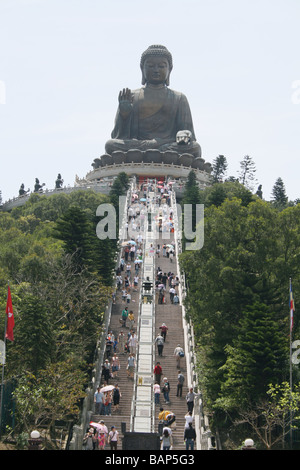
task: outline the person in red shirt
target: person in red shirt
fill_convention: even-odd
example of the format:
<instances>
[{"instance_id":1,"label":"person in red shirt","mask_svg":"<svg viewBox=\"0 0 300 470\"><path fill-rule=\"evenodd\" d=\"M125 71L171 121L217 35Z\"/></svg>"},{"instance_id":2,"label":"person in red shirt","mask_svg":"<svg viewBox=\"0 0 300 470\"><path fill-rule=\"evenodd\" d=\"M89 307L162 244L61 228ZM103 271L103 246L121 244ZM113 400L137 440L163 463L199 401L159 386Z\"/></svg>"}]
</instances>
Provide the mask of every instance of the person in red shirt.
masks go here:
<instances>
[{"instance_id":1,"label":"person in red shirt","mask_svg":"<svg viewBox=\"0 0 300 470\"><path fill-rule=\"evenodd\" d=\"M160 366L160 362L157 362L155 368L154 367L155 383L156 381L159 385L161 381L162 371L162 367Z\"/></svg>"},{"instance_id":2,"label":"person in red shirt","mask_svg":"<svg viewBox=\"0 0 300 470\"><path fill-rule=\"evenodd\" d=\"M164 339L165 342L166 340L166 336L168 329L168 328L165 323L161 323L163 324L159 327L161 330L161 335Z\"/></svg>"}]
</instances>

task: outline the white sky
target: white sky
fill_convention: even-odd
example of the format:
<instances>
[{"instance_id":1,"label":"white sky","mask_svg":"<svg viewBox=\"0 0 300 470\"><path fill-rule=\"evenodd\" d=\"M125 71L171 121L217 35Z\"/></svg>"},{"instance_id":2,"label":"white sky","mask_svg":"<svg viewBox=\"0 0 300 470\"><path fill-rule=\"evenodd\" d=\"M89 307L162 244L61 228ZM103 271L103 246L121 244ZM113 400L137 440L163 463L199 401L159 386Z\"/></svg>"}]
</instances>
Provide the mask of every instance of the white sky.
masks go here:
<instances>
[{"instance_id":1,"label":"white sky","mask_svg":"<svg viewBox=\"0 0 300 470\"><path fill-rule=\"evenodd\" d=\"M225 155L229 164L228 175L237 176L240 162L247 153L256 163L258 183L263 184L263 197L269 201L274 183L280 175L283 179L289 199L300 198L299 178L300 84L300 25L300 0L294 0L110 0L0 0L0 185L3 201L17 195L20 184L32 189L36 177L49 188L53 188L57 174L61 173L66 184L73 185L76 175L83 177L90 171L93 159L103 154L105 143L110 137L117 107L119 90L125 86L134 89L141 86L140 55L150 44L163 44L172 52L174 65L169 87L185 94L189 101L193 117L195 132L205 160L210 162L220 154Z\"/></svg>"}]
</instances>

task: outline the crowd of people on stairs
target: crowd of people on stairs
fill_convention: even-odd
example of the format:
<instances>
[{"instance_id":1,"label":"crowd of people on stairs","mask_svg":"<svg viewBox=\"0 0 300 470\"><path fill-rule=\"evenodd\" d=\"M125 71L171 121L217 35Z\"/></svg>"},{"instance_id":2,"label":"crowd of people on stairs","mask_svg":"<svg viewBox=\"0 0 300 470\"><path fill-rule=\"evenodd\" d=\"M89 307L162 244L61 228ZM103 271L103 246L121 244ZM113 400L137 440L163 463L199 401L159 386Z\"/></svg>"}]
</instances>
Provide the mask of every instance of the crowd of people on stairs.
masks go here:
<instances>
[{"instance_id":1,"label":"crowd of people on stairs","mask_svg":"<svg viewBox=\"0 0 300 470\"><path fill-rule=\"evenodd\" d=\"M103 363L102 376L102 383L98 386L94 396L95 413L103 416L98 423L91 421L84 437L83 447L87 450L103 450L109 445L111 450L117 450L120 439L119 432L113 425L109 432L103 418L118 411L122 394L117 382L120 371L120 355L127 357L126 375L128 379L133 379L135 370L138 341L136 330L136 321L134 310L138 308L132 294L140 290L142 277L142 266L144 255L144 233L148 215L147 209L151 201L150 194L155 191L155 201L157 209L154 219L158 232L174 231L173 210L170 203L171 199L171 186L163 183L159 187L152 183L144 183L140 189L132 192L127 210L127 221L125 229L129 240L122 243L122 249L119 265L116 270L116 289L112 297L112 303L121 302L122 307L118 331L109 331L106 340L105 358ZM178 286L180 281L173 268L166 273L158 266L155 282L155 300L157 304L179 304ZM172 431L176 425L176 417L174 413L161 407L158 418L163 424L161 439L161 449L166 450L171 449L174 443L172 435ZM160 405L160 396L163 395L165 404L169 404L169 393L170 387L167 377L163 376L161 365L157 362L153 371L154 381L154 394L155 404ZM188 410L183 438L186 443L186 449L193 450L196 437L195 430L193 426L193 405L196 395L191 388L186 397ZM148 255L168 259L171 267L175 256L175 246L169 242L164 244L150 247ZM180 369L180 361L184 354L183 348L178 344L173 352L178 370L177 397L181 397L184 383L184 377ZM155 340L159 358L163 355L164 346L168 332L167 324L161 323L160 331Z\"/></svg>"}]
</instances>

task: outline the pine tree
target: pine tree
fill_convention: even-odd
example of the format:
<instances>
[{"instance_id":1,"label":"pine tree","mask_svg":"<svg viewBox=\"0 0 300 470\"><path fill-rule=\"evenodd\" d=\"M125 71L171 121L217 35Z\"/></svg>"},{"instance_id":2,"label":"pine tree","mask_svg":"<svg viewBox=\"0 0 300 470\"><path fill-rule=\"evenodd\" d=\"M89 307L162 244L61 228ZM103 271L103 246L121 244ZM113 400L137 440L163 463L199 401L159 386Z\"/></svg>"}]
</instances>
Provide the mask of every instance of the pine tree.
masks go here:
<instances>
[{"instance_id":1,"label":"pine tree","mask_svg":"<svg viewBox=\"0 0 300 470\"><path fill-rule=\"evenodd\" d=\"M54 232L55 237L63 241L63 245L66 252L73 255L79 271L84 267L93 267L93 244L96 240L96 233L93 237L93 227L84 210L72 205L66 212L57 222Z\"/></svg>"},{"instance_id":2,"label":"pine tree","mask_svg":"<svg viewBox=\"0 0 300 470\"><path fill-rule=\"evenodd\" d=\"M224 186L224 184L218 183L216 183L212 188L212 190L209 195L208 201L210 205L214 205L217 207L219 206L225 201L226 197L226 190Z\"/></svg>"},{"instance_id":3,"label":"pine tree","mask_svg":"<svg viewBox=\"0 0 300 470\"><path fill-rule=\"evenodd\" d=\"M192 169L188 175L187 180L185 184L182 202L182 204L199 204L201 201L200 189L197 183L196 176L193 170Z\"/></svg>"},{"instance_id":4,"label":"pine tree","mask_svg":"<svg viewBox=\"0 0 300 470\"><path fill-rule=\"evenodd\" d=\"M116 209L118 209L119 201L119 196L121 196L125 195L129 187L129 180L128 175L124 172L122 172L118 174L113 183L109 194L110 198Z\"/></svg>"},{"instance_id":5,"label":"pine tree","mask_svg":"<svg viewBox=\"0 0 300 470\"><path fill-rule=\"evenodd\" d=\"M51 361L55 346L53 325L50 320L50 316L47 312L46 306L42 299L37 296L31 294L27 294L22 297L22 300L18 308L19 314L19 318L15 328L16 331L15 336L17 338L16 347L19 352L22 356L22 365L23 369L28 369L35 374L41 369L45 368Z\"/></svg>"},{"instance_id":6,"label":"pine tree","mask_svg":"<svg viewBox=\"0 0 300 470\"><path fill-rule=\"evenodd\" d=\"M118 175L117 179L119 180L123 188L123 193L127 193L126 192L129 188L129 178L127 174L128 173L122 172L121 171Z\"/></svg>"},{"instance_id":7,"label":"pine tree","mask_svg":"<svg viewBox=\"0 0 300 470\"><path fill-rule=\"evenodd\" d=\"M226 372L226 380L222 387L222 392L223 398L231 400L236 406L241 405L243 401L249 404L254 402L260 398L264 398L270 383L274 384L281 383L287 370L286 371L288 348L287 341L282 331L282 327L275 314L266 305L256 302L251 306L246 307L243 312L238 335L233 342L233 346L226 346L227 356L227 361L223 368Z\"/></svg>"},{"instance_id":8,"label":"pine tree","mask_svg":"<svg viewBox=\"0 0 300 470\"><path fill-rule=\"evenodd\" d=\"M253 190L253 186L256 181L255 175L256 171L256 169L255 164L250 156L246 155L240 163L240 168L241 168L239 176L239 181L250 190Z\"/></svg>"},{"instance_id":9,"label":"pine tree","mask_svg":"<svg viewBox=\"0 0 300 470\"><path fill-rule=\"evenodd\" d=\"M283 208L287 205L288 199L286 192L284 183L281 177L278 177L273 187L272 192L273 201L274 205L278 208Z\"/></svg>"},{"instance_id":10,"label":"pine tree","mask_svg":"<svg viewBox=\"0 0 300 470\"><path fill-rule=\"evenodd\" d=\"M212 169L213 167L212 173L212 177L213 183L223 182L222 181L226 174L228 163L227 165L227 160L225 156L224 155L220 155L214 159L213 162Z\"/></svg>"}]
</instances>

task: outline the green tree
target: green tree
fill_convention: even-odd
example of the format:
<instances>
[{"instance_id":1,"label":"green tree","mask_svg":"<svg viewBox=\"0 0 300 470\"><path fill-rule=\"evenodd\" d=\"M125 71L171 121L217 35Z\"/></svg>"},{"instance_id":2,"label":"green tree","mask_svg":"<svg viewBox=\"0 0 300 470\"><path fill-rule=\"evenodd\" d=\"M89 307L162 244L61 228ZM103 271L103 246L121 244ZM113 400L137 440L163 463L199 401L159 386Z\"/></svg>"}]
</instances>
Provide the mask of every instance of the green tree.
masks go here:
<instances>
[{"instance_id":1,"label":"green tree","mask_svg":"<svg viewBox=\"0 0 300 470\"><path fill-rule=\"evenodd\" d=\"M253 194L247 188L237 181L233 182L227 181L223 183L216 183L211 186L206 188L200 193L201 199L205 206L205 207L209 207L211 205L220 206L227 199L231 200L234 198L240 199L243 206L247 206L250 202L254 201Z\"/></svg>"},{"instance_id":2,"label":"green tree","mask_svg":"<svg viewBox=\"0 0 300 470\"><path fill-rule=\"evenodd\" d=\"M240 163L240 168L239 181L250 190L253 190L253 186L256 181L255 175L256 171L256 167L254 162L250 156L246 155Z\"/></svg>"},{"instance_id":3,"label":"green tree","mask_svg":"<svg viewBox=\"0 0 300 470\"><path fill-rule=\"evenodd\" d=\"M225 379L221 387L221 393L222 397L217 400L216 406L223 402L230 403L236 408L240 407L243 403L248 406L252 403L253 404L266 395L270 383L276 384L281 383L287 371L288 343L288 339L282 330L281 322L275 312L263 304L256 302L251 306L245 307L241 306L242 314L239 325L237 337L233 339L232 345L227 345L225 348L227 355L226 362L222 368L225 370Z\"/></svg>"},{"instance_id":4,"label":"green tree","mask_svg":"<svg viewBox=\"0 0 300 470\"><path fill-rule=\"evenodd\" d=\"M15 321L14 336L15 337L14 348L11 348L12 362L15 366L15 371L25 369L37 375L38 370L44 368L51 362L55 348L54 328L52 323L44 301L38 297L28 293L27 295L23 295L19 305L15 305L18 311L17 321Z\"/></svg>"},{"instance_id":5,"label":"green tree","mask_svg":"<svg viewBox=\"0 0 300 470\"><path fill-rule=\"evenodd\" d=\"M97 206L103 202L108 202L109 200L108 196L91 190L76 190L68 194L62 193L49 196L36 194L32 194L26 204L22 206L13 209L11 214L14 219L19 219L23 217L26 219L30 216L34 216L38 220L44 222L49 221L53 222L64 215L70 206L77 206L81 209L86 211L89 214L95 214Z\"/></svg>"},{"instance_id":6,"label":"green tree","mask_svg":"<svg viewBox=\"0 0 300 470\"><path fill-rule=\"evenodd\" d=\"M11 219L14 225L6 229L1 230L0 235L0 263L3 268L6 268L9 274L9 280L17 280L18 274L20 268L21 262L23 257L27 254L30 247L31 239L30 235L24 235L21 230L16 227L15 222Z\"/></svg>"},{"instance_id":7,"label":"green tree","mask_svg":"<svg viewBox=\"0 0 300 470\"><path fill-rule=\"evenodd\" d=\"M52 449L55 445L55 420L74 420L78 417L80 410L79 404L85 395L82 385L86 379L86 374L81 369L80 364L75 357L55 364L50 364L44 369L39 371L38 376L23 371L19 378L18 383L13 395L16 402L16 409L18 420L18 429L30 431L34 425L46 427L47 431L46 436L47 443L46 447Z\"/></svg>"},{"instance_id":8,"label":"green tree","mask_svg":"<svg viewBox=\"0 0 300 470\"><path fill-rule=\"evenodd\" d=\"M123 192L126 193L129 188L129 178L126 172L120 172L117 177L118 180L120 181L123 188Z\"/></svg>"},{"instance_id":9,"label":"green tree","mask_svg":"<svg viewBox=\"0 0 300 470\"><path fill-rule=\"evenodd\" d=\"M207 203L213 188L208 188L203 192L205 204L204 231L204 244L200 251L186 251L180 255L180 266L184 270L187 284L187 293L185 301L186 316L193 321L197 355L197 366L199 373L199 383L207 409L213 413L215 423L222 427L228 418L227 410L233 408L239 400L235 391L243 393L240 399L245 409L245 397L253 385L260 399L264 399L266 394L266 383L264 379L256 386L257 378L265 371L267 380L274 379L275 384L285 379L283 373L287 373L288 353L286 343L286 354L284 358L284 341L288 341L289 325L288 301L289 295L289 277L293 278L293 288L295 300L300 293L300 279L298 266L300 261L300 204L280 211L271 203L245 194L244 201L236 196L236 187L244 187L239 183L226 183L221 186L231 185L223 204L216 205ZM275 364L272 371L268 369L262 359L256 362L251 361L250 352L257 353L256 345L263 341L263 321L271 330L276 343L274 351L270 345L273 339L266 333L265 346L261 346L261 351L273 366L274 357L278 358L279 370ZM265 305L269 315L260 307L252 316L251 307L255 305ZM293 332L295 338L299 333L299 323L296 315ZM243 321L245 317L253 331L247 335ZM256 328L260 330L258 338L255 338ZM245 376L237 375L242 370ZM250 351L245 348L249 342ZM240 414L241 409L233 411ZM257 312L257 324L254 318Z\"/></svg>"},{"instance_id":10,"label":"green tree","mask_svg":"<svg viewBox=\"0 0 300 470\"><path fill-rule=\"evenodd\" d=\"M73 255L79 271L85 267L93 268L93 243L96 239L96 235L92 238L93 227L85 211L76 206L71 206L57 222L54 231L54 236L63 241L63 245L65 252Z\"/></svg>"},{"instance_id":11,"label":"green tree","mask_svg":"<svg viewBox=\"0 0 300 470\"><path fill-rule=\"evenodd\" d=\"M287 197L284 183L281 177L278 177L273 187L272 192L272 197L273 203L278 209L282 209L286 207L288 202L288 197Z\"/></svg>"},{"instance_id":12,"label":"green tree","mask_svg":"<svg viewBox=\"0 0 300 470\"><path fill-rule=\"evenodd\" d=\"M8 280L11 287L15 317L14 342L7 344L6 356L9 367L6 371L6 378L17 382L19 426L28 422L28 429L43 419L48 424L52 419L77 418L82 392L88 384L88 376L92 369L96 344L102 328L105 307L112 292L110 288L116 248L116 240L99 240L96 233L97 222L96 209L103 202L109 202L109 197L90 191L75 191L69 195L58 195L47 197L35 194L24 206L15 209L10 213L0 211L0 321L4 325ZM71 375L76 383L74 394L70 380Z\"/></svg>"},{"instance_id":13,"label":"green tree","mask_svg":"<svg viewBox=\"0 0 300 470\"><path fill-rule=\"evenodd\" d=\"M226 175L226 173L228 165L226 157L224 155L220 155L214 159L212 163L212 175L211 173L213 183L217 183L222 182L222 181Z\"/></svg>"},{"instance_id":14,"label":"green tree","mask_svg":"<svg viewBox=\"0 0 300 470\"><path fill-rule=\"evenodd\" d=\"M239 414L232 424L236 427L247 427L249 433L255 434L255 437L265 449L285 449L285 436L290 433L290 429L297 429L297 424L299 421L300 400L299 383L295 384L293 390L290 389L290 385L286 382L274 385L270 384L264 399L260 399L257 403L253 403L249 406L243 408L239 408Z\"/></svg>"},{"instance_id":15,"label":"green tree","mask_svg":"<svg viewBox=\"0 0 300 470\"><path fill-rule=\"evenodd\" d=\"M257 301L266 304L276 312L282 321L286 321L285 310L281 308L284 301L284 294L282 290L283 276L280 272L281 260L279 264L282 253L279 248L281 244L279 213L265 201L257 200L245 206L237 198L230 200L226 199L219 208L213 205L205 209L204 228L205 238L203 247L200 251L184 252L180 258L180 263L185 272L188 285L188 289L186 301L187 315L192 317L197 338L203 390L207 392L207 398L211 404L219 397L221 385L224 381L224 371L221 367L226 363L225 347L232 344L239 331L239 324L242 314L241 306L252 305Z\"/></svg>"},{"instance_id":16,"label":"green tree","mask_svg":"<svg viewBox=\"0 0 300 470\"><path fill-rule=\"evenodd\" d=\"M116 178L115 178L110 191L109 196L112 203L115 206L116 210L119 206L119 196L127 195L126 194L126 193L129 188L129 180L128 175L124 172L120 172Z\"/></svg>"},{"instance_id":17,"label":"green tree","mask_svg":"<svg viewBox=\"0 0 300 470\"><path fill-rule=\"evenodd\" d=\"M221 205L225 200L227 196L226 191L226 189L222 183L215 183L212 188L207 199L208 206L209 205L214 205L217 207Z\"/></svg>"}]
</instances>

